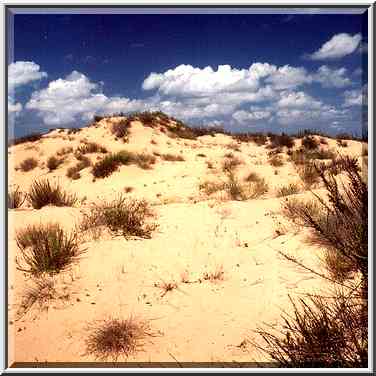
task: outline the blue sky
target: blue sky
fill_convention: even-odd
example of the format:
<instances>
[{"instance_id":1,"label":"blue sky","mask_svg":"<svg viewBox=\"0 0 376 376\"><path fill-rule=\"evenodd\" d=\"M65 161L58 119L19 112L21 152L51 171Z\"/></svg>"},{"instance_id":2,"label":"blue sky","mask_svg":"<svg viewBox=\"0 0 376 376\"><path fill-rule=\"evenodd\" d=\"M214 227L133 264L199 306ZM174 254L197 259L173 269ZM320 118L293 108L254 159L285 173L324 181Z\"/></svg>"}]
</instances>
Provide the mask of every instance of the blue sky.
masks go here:
<instances>
[{"instance_id":1,"label":"blue sky","mask_svg":"<svg viewBox=\"0 0 376 376\"><path fill-rule=\"evenodd\" d=\"M323 14L318 10L303 14L248 14L15 14L14 19L14 41L8 64L8 107L10 123L16 136L60 126L75 127L87 124L94 115L159 109L192 125L220 125L232 131L257 131L294 132L303 128L321 129L330 133L345 132L361 134L361 116L364 111L363 103L367 87L367 14Z\"/></svg>"}]
</instances>

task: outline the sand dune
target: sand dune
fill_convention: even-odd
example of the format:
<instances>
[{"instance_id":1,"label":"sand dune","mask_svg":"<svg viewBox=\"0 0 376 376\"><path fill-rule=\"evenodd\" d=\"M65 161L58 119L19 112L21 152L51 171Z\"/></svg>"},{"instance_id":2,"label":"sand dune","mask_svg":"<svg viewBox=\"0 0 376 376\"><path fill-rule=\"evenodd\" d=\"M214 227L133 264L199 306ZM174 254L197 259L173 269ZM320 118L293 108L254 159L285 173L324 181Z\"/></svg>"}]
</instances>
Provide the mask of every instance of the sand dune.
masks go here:
<instances>
[{"instance_id":1,"label":"sand dune","mask_svg":"<svg viewBox=\"0 0 376 376\"><path fill-rule=\"evenodd\" d=\"M265 322L276 327L281 324L281 310L291 310L288 295L299 296L303 293L324 291L327 287L324 280L302 270L281 256L279 251L294 255L307 265L320 269L321 247L306 242L310 231L295 228L282 214L282 205L286 197L278 197L278 189L292 183L299 185L299 192L289 197L310 198L312 194L304 185L285 148L281 148L282 167L273 167L270 162L268 142L261 146L253 142L240 142L225 134L207 135L191 139L173 137L168 131L175 123L148 127L139 121L132 122L127 142L115 138L111 131L112 125L123 120L120 116L103 119L75 133L60 129L49 132L39 140L9 147L9 184L27 192L35 179L44 178L59 182L66 191L76 194L79 201L72 207L47 206L37 210L26 201L20 208L9 210L9 362L91 362L97 359L86 351L86 338L91 324L106 317L125 318L131 315L148 321L154 334L144 345L143 351L117 360L132 362L235 362L268 361L267 357L253 346L251 342L261 340L253 331ZM129 238L104 233L97 241L87 236L82 240L81 247L86 249L80 260L69 269L54 276L57 288L56 297L42 306L35 304L25 313L21 308L25 290L34 283L31 277L16 268L15 258L21 255L15 241L15 232L31 224L58 222L68 230L74 230L93 204L114 199L121 193L127 197L148 200L154 212L153 220L158 226L149 239ZM146 170L136 164L122 165L110 177L94 179L91 166L81 170L79 179L73 180L66 176L68 169L78 163L73 152L85 142L96 142L112 153L123 150L139 153L154 154L156 161ZM224 156L230 153L241 162L233 172L241 182L253 171L266 180L267 191L252 199L234 200L223 189L208 195L202 188L205 182L225 182L227 177L223 170ZM362 159L362 145L360 141L348 140L347 147L339 147L335 139L325 138L327 143L319 147ZM47 159L63 148L69 148L62 164L52 171L47 168ZM39 165L26 173L19 166L27 158L35 158ZM86 155L94 165L108 154L91 153ZM160 286L169 282L176 283L176 288L164 293ZM182 161L162 160L165 154L184 157ZM316 184L311 187L314 192L323 193L322 185ZM204 277L218 271L217 281ZM301 147L301 139L295 139L294 151Z\"/></svg>"}]
</instances>

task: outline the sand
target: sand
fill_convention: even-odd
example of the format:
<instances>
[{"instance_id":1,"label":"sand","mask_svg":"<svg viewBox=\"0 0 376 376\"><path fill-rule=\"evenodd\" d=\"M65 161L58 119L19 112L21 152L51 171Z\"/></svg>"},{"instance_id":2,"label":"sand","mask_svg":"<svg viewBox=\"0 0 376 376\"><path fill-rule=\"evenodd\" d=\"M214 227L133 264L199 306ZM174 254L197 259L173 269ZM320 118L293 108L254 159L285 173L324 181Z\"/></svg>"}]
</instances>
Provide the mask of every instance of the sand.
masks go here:
<instances>
[{"instance_id":1,"label":"sand","mask_svg":"<svg viewBox=\"0 0 376 376\"><path fill-rule=\"evenodd\" d=\"M268 163L268 149L251 142L238 143L227 135L203 136L195 140L172 138L158 129L147 127L137 121L132 123L128 144L115 139L110 130L112 124L121 118L107 118L74 134L58 129L47 133L41 140L13 146L8 149L10 186L19 186L25 193L36 178L42 177L58 182L68 191L80 197L74 207L45 207L36 211L26 201L21 208L9 210L9 297L9 364L16 362L95 362L95 356L86 353L86 338L93 322L110 317L124 319L132 316L148 321L154 334L144 345L143 350L128 357L119 357L118 362L231 362L235 365L243 362L268 361L268 357L256 349L252 341L263 343L254 331L267 323L277 328L281 325L281 310L290 311L289 295L295 299L306 293L320 293L329 288L325 280L303 270L280 255L280 251L296 257L310 267L322 270L323 248L306 242L310 231L295 227L281 213L284 198L277 197L277 189L290 183L302 184L293 164L289 162L285 149L282 154L285 164L277 169ZM85 251L80 260L69 269L53 277L59 290L56 297L42 306L35 304L25 313L20 308L25 291L33 282L32 278L16 268L15 258L21 255L15 241L15 232L31 224L57 222L68 230L73 230L93 203L114 199L120 193L135 198L146 199L152 206L158 226L150 239L116 237L105 235L97 240L86 237L81 246ZM47 158L63 147L77 148L82 141L97 142L112 152L124 150L139 152L182 155L185 160L178 162L163 161L160 157L149 171L134 165L124 166L107 178L93 180L90 167L81 171L81 179L73 180L66 177L67 169L77 162L72 152L66 155L64 163L50 173L46 166ZM237 175L242 178L255 171L267 181L270 190L259 198L242 201L229 200L223 193L208 196L198 189L201 183L225 178L221 166L223 155L230 151L244 162L237 167ZM346 148L339 148L334 139L327 138L327 147L361 159L362 143L350 140ZM23 159L30 157L37 158L38 166L27 173L18 168ZM177 288L165 293L159 286L163 283L177 283ZM221 278L215 281L205 280L204 275L220 271ZM303 188L294 197L304 199L311 197L312 193ZM87 154L93 163L103 157L101 153ZM325 192L319 184L312 189L321 195ZM208 168L207 161L213 163L213 169ZM133 191L126 193L126 187L132 187ZM300 140L296 140L296 148L300 147ZM235 145L240 151L233 150Z\"/></svg>"}]
</instances>

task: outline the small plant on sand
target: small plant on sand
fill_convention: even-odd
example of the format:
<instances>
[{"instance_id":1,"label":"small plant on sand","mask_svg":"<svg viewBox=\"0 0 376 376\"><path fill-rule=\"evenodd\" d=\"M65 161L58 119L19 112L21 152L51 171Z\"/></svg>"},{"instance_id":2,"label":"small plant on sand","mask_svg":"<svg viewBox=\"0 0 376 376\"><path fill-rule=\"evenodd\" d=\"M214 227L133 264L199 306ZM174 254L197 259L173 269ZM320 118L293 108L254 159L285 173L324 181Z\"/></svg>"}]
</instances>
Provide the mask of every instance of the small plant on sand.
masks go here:
<instances>
[{"instance_id":1,"label":"small plant on sand","mask_svg":"<svg viewBox=\"0 0 376 376\"><path fill-rule=\"evenodd\" d=\"M280 167L284 165L284 162L281 156L279 155L274 155L269 159L269 163L274 167Z\"/></svg>"},{"instance_id":2,"label":"small plant on sand","mask_svg":"<svg viewBox=\"0 0 376 376\"><path fill-rule=\"evenodd\" d=\"M72 153L73 153L73 147L62 147L64 148L60 148L56 153L59 157Z\"/></svg>"},{"instance_id":3,"label":"small plant on sand","mask_svg":"<svg viewBox=\"0 0 376 376\"><path fill-rule=\"evenodd\" d=\"M250 172L245 178L244 180L247 182L255 182L260 181L261 178L260 177L257 173L253 172Z\"/></svg>"},{"instance_id":4,"label":"small plant on sand","mask_svg":"<svg viewBox=\"0 0 376 376\"><path fill-rule=\"evenodd\" d=\"M18 187L14 188L16 189L9 189L8 192L8 209L10 209L19 208L24 202L26 198L26 195L18 189L20 188Z\"/></svg>"},{"instance_id":5,"label":"small plant on sand","mask_svg":"<svg viewBox=\"0 0 376 376\"><path fill-rule=\"evenodd\" d=\"M319 182L319 173L314 163L310 162L308 162L298 168L298 173L302 180L306 188L310 188L315 184Z\"/></svg>"},{"instance_id":6,"label":"small plant on sand","mask_svg":"<svg viewBox=\"0 0 376 376\"><path fill-rule=\"evenodd\" d=\"M50 172L51 171L55 170L65 161L61 158L57 158L54 156L52 156L47 159L47 166Z\"/></svg>"},{"instance_id":7,"label":"small plant on sand","mask_svg":"<svg viewBox=\"0 0 376 376\"><path fill-rule=\"evenodd\" d=\"M217 266L215 270L211 272L205 272L203 275L202 279L208 281L215 283L224 280L224 276L225 274L223 269L223 265L219 265L221 266Z\"/></svg>"},{"instance_id":8,"label":"small plant on sand","mask_svg":"<svg viewBox=\"0 0 376 376\"><path fill-rule=\"evenodd\" d=\"M282 367L367 367L368 363L368 188L360 173L358 166L349 163L345 167L346 183L340 185L333 173L327 170L318 170L328 196L326 200L316 195L314 201L302 202L295 200L288 200L286 210L289 217L298 219L302 225L313 230L311 241L325 246L327 252L325 262L330 277L306 267L293 257L283 255L290 261L332 282L336 286L330 297L314 296L307 300L300 299L299 305L293 302L293 315L283 315L284 326L275 333L263 330L257 330L265 342L265 346L258 346Z\"/></svg>"},{"instance_id":9,"label":"small plant on sand","mask_svg":"<svg viewBox=\"0 0 376 376\"><path fill-rule=\"evenodd\" d=\"M131 126L131 119L125 119L113 124L111 128L111 132L118 138L123 138L129 135L129 129Z\"/></svg>"},{"instance_id":10,"label":"small plant on sand","mask_svg":"<svg viewBox=\"0 0 376 376\"><path fill-rule=\"evenodd\" d=\"M28 195L28 199L34 209L39 209L46 205L65 206L73 206L77 199L75 195L71 195L67 193L62 189L58 183L53 185L47 180L37 180L32 183Z\"/></svg>"},{"instance_id":11,"label":"small plant on sand","mask_svg":"<svg viewBox=\"0 0 376 376\"><path fill-rule=\"evenodd\" d=\"M199 188L201 190L207 195L210 195L216 192L224 190L226 187L226 183L224 182L218 182L206 181L202 183L200 183Z\"/></svg>"},{"instance_id":12,"label":"small plant on sand","mask_svg":"<svg viewBox=\"0 0 376 376\"><path fill-rule=\"evenodd\" d=\"M163 160L172 162L179 161L185 161L184 157L182 155L166 154L162 154L160 155Z\"/></svg>"},{"instance_id":13,"label":"small plant on sand","mask_svg":"<svg viewBox=\"0 0 376 376\"><path fill-rule=\"evenodd\" d=\"M99 153L103 153L101 154L107 153L107 149L103 146L98 144L99 143L91 142L87 142L82 145L81 145L77 148L76 153L80 154Z\"/></svg>"},{"instance_id":14,"label":"small plant on sand","mask_svg":"<svg viewBox=\"0 0 376 376\"><path fill-rule=\"evenodd\" d=\"M346 147L348 146L348 142L344 140L338 139L337 141L337 145L340 147Z\"/></svg>"},{"instance_id":15,"label":"small plant on sand","mask_svg":"<svg viewBox=\"0 0 376 376\"><path fill-rule=\"evenodd\" d=\"M319 142L312 136L306 135L302 140L302 145L305 149L309 150L313 150L318 148L319 144Z\"/></svg>"},{"instance_id":16,"label":"small plant on sand","mask_svg":"<svg viewBox=\"0 0 376 376\"><path fill-rule=\"evenodd\" d=\"M248 183L243 189L244 194L246 198L253 199L259 198L259 197L268 192L269 188L264 178L257 179L259 180L248 182Z\"/></svg>"},{"instance_id":17,"label":"small plant on sand","mask_svg":"<svg viewBox=\"0 0 376 376\"><path fill-rule=\"evenodd\" d=\"M160 288L162 291L161 297L164 297L168 292L173 291L173 290L178 288L178 284L175 281L169 282L162 281L158 283L153 284L155 285L153 286Z\"/></svg>"},{"instance_id":18,"label":"small plant on sand","mask_svg":"<svg viewBox=\"0 0 376 376\"><path fill-rule=\"evenodd\" d=\"M299 193L300 192L300 188L298 184L292 183L289 184L289 185L279 188L277 192L277 197L283 197Z\"/></svg>"},{"instance_id":19,"label":"small plant on sand","mask_svg":"<svg viewBox=\"0 0 376 376\"><path fill-rule=\"evenodd\" d=\"M144 321L131 317L127 319L117 319L111 318L94 322L89 328L89 335L86 341L86 353L93 356L97 359L104 361L109 359L115 361L121 356L127 358L142 350L145 344L146 338L153 336L148 323Z\"/></svg>"},{"instance_id":20,"label":"small plant on sand","mask_svg":"<svg viewBox=\"0 0 376 376\"><path fill-rule=\"evenodd\" d=\"M274 134L270 135L270 148L274 148L283 147L291 148L293 147L295 143L293 138L283 133L280 135Z\"/></svg>"},{"instance_id":21,"label":"small plant on sand","mask_svg":"<svg viewBox=\"0 0 376 376\"><path fill-rule=\"evenodd\" d=\"M85 156L81 154L78 156L76 156L79 161L75 166L68 168L66 176L74 180L81 178L80 171L92 165L90 159Z\"/></svg>"},{"instance_id":22,"label":"small plant on sand","mask_svg":"<svg viewBox=\"0 0 376 376\"><path fill-rule=\"evenodd\" d=\"M118 195L120 196L111 202L103 202L102 204L94 206L89 214L85 216L80 226L81 231L85 231L106 226L112 233L121 235L125 237L134 236L145 238L151 238L152 232L156 229L157 225L153 223L147 223L147 219L153 216L152 212L148 203L144 200L129 199L122 195Z\"/></svg>"},{"instance_id":23,"label":"small plant on sand","mask_svg":"<svg viewBox=\"0 0 376 376\"><path fill-rule=\"evenodd\" d=\"M20 165L20 169L24 172L27 172L32 170L39 165L36 159L34 158L26 158L26 159L22 161Z\"/></svg>"},{"instance_id":24,"label":"small plant on sand","mask_svg":"<svg viewBox=\"0 0 376 376\"><path fill-rule=\"evenodd\" d=\"M229 154L227 154L222 164L222 168L225 173L229 173L233 172L236 168L237 167L243 163L240 159L236 157L235 157L232 153L230 157Z\"/></svg>"},{"instance_id":25,"label":"small plant on sand","mask_svg":"<svg viewBox=\"0 0 376 376\"><path fill-rule=\"evenodd\" d=\"M16 233L16 242L21 252L22 263L17 259L18 270L33 274L38 275L44 272L51 273L56 273L66 268L79 257L82 251L80 251L76 232L69 234L57 224L48 224L46 225L38 225L30 226Z\"/></svg>"}]
</instances>

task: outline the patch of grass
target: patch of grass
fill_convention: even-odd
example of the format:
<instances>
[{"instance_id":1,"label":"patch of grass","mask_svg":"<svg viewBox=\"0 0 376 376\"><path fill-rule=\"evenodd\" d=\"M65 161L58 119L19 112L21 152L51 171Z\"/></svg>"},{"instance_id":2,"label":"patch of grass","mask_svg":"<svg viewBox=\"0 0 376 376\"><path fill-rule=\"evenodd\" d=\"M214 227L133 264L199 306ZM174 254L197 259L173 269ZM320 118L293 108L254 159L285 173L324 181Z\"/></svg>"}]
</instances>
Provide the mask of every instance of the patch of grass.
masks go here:
<instances>
[{"instance_id":1,"label":"patch of grass","mask_svg":"<svg viewBox=\"0 0 376 376\"><path fill-rule=\"evenodd\" d=\"M88 355L92 355L97 359L104 361L110 359L115 361L121 356L128 357L143 349L145 343L145 339L153 335L150 330L150 325L146 322L131 317L124 320L110 318L99 322L95 322L89 329L89 334L86 340L86 352Z\"/></svg>"},{"instance_id":2,"label":"patch of grass","mask_svg":"<svg viewBox=\"0 0 376 376\"><path fill-rule=\"evenodd\" d=\"M50 172L51 171L56 170L64 161L64 159L62 158L57 158L54 156L52 156L47 159L47 166Z\"/></svg>"},{"instance_id":3,"label":"patch of grass","mask_svg":"<svg viewBox=\"0 0 376 376\"><path fill-rule=\"evenodd\" d=\"M244 180L247 182L256 182L261 180L260 176L258 176L260 175L254 172L250 172L245 178Z\"/></svg>"},{"instance_id":4,"label":"patch of grass","mask_svg":"<svg viewBox=\"0 0 376 376\"><path fill-rule=\"evenodd\" d=\"M58 224L49 224L47 225L38 225L30 226L16 233L16 242L21 252L22 263L17 259L18 269L24 272L38 275L45 272L50 274L58 272L66 268L79 257L82 251L80 251L76 232L69 234Z\"/></svg>"},{"instance_id":5,"label":"patch of grass","mask_svg":"<svg viewBox=\"0 0 376 376\"><path fill-rule=\"evenodd\" d=\"M314 138L316 137L312 136L306 135L302 140L302 145L305 149L309 150L313 150L318 148L319 144L319 142Z\"/></svg>"},{"instance_id":6,"label":"patch of grass","mask_svg":"<svg viewBox=\"0 0 376 376\"><path fill-rule=\"evenodd\" d=\"M296 194L300 192L300 188L299 185L292 183L289 184L289 185L279 188L277 192L277 197L285 197L291 195Z\"/></svg>"},{"instance_id":7,"label":"patch of grass","mask_svg":"<svg viewBox=\"0 0 376 376\"><path fill-rule=\"evenodd\" d=\"M127 137L129 134L129 129L131 126L131 119L124 119L119 122L113 124L111 130L112 134L116 135L115 136L115 137L122 138Z\"/></svg>"},{"instance_id":8,"label":"patch of grass","mask_svg":"<svg viewBox=\"0 0 376 376\"><path fill-rule=\"evenodd\" d=\"M64 148L60 148L56 153L60 157L68 154L73 153L73 147L62 147Z\"/></svg>"},{"instance_id":9,"label":"patch of grass","mask_svg":"<svg viewBox=\"0 0 376 376\"><path fill-rule=\"evenodd\" d=\"M224 172L228 173L232 173L236 168L237 167L243 163L243 161L236 157L232 155L230 158L227 153L227 157L224 160L222 164L222 168Z\"/></svg>"},{"instance_id":10,"label":"patch of grass","mask_svg":"<svg viewBox=\"0 0 376 376\"><path fill-rule=\"evenodd\" d=\"M102 178L110 176L114 172L122 165L126 165L135 164L144 169L148 169L152 167L150 166L155 163L156 159L154 156L146 154L138 154L123 150L117 153L106 155L102 160L98 162L93 166L92 173L94 177L98 178Z\"/></svg>"},{"instance_id":11,"label":"patch of grass","mask_svg":"<svg viewBox=\"0 0 376 376\"><path fill-rule=\"evenodd\" d=\"M273 148L277 148L284 147L291 148L293 147L295 143L294 139L286 134L282 133L281 135L274 134L270 135L270 147Z\"/></svg>"},{"instance_id":12,"label":"patch of grass","mask_svg":"<svg viewBox=\"0 0 376 376\"><path fill-rule=\"evenodd\" d=\"M310 162L307 162L299 167L298 169L298 173L304 184L306 188L311 188L314 184L318 183L320 179L319 180L320 175L314 163Z\"/></svg>"},{"instance_id":13,"label":"patch of grass","mask_svg":"<svg viewBox=\"0 0 376 376\"><path fill-rule=\"evenodd\" d=\"M9 189L8 192L8 209L12 209L21 207L24 202L26 198L26 195L18 189L20 188L18 187L14 188L16 189Z\"/></svg>"},{"instance_id":14,"label":"patch of grass","mask_svg":"<svg viewBox=\"0 0 376 376\"><path fill-rule=\"evenodd\" d=\"M36 159L34 158L26 158L26 159L22 161L19 167L23 172L27 172L32 170L39 165Z\"/></svg>"},{"instance_id":15,"label":"patch of grass","mask_svg":"<svg viewBox=\"0 0 376 376\"><path fill-rule=\"evenodd\" d=\"M163 160L172 162L179 161L185 161L184 157L181 155L168 154L170 153L166 154L161 154L160 156Z\"/></svg>"},{"instance_id":16,"label":"patch of grass","mask_svg":"<svg viewBox=\"0 0 376 376\"><path fill-rule=\"evenodd\" d=\"M178 284L174 281L170 282L162 281L163 282L153 284L156 287L160 287L158 288L162 289L162 293L161 297L164 297L168 292L173 291L173 290L178 288Z\"/></svg>"},{"instance_id":17,"label":"patch of grass","mask_svg":"<svg viewBox=\"0 0 376 376\"><path fill-rule=\"evenodd\" d=\"M348 146L348 142L344 140L338 139L337 141L337 145L340 147L346 147Z\"/></svg>"},{"instance_id":18,"label":"patch of grass","mask_svg":"<svg viewBox=\"0 0 376 376\"><path fill-rule=\"evenodd\" d=\"M213 283L216 283L224 280L224 276L225 274L223 269L223 265L219 265L214 271L210 272L206 272L204 273L202 278L207 281L209 281Z\"/></svg>"},{"instance_id":19,"label":"patch of grass","mask_svg":"<svg viewBox=\"0 0 376 376\"><path fill-rule=\"evenodd\" d=\"M274 155L269 159L269 163L274 167L280 167L284 165L284 162L281 156L279 155Z\"/></svg>"},{"instance_id":20,"label":"patch of grass","mask_svg":"<svg viewBox=\"0 0 376 376\"><path fill-rule=\"evenodd\" d=\"M108 152L106 148L105 147L94 142L87 142L82 145L81 145L77 148L76 153L80 154L99 153L103 153L103 154Z\"/></svg>"},{"instance_id":21,"label":"patch of grass","mask_svg":"<svg viewBox=\"0 0 376 376\"><path fill-rule=\"evenodd\" d=\"M28 199L34 209L39 209L47 205L64 206L73 206L77 199L75 195L68 194L62 189L58 183L55 185L51 185L50 181L46 179L44 180L37 180L33 182L30 188L28 195Z\"/></svg>"},{"instance_id":22,"label":"patch of grass","mask_svg":"<svg viewBox=\"0 0 376 376\"><path fill-rule=\"evenodd\" d=\"M97 228L106 227L114 234L119 234L125 237L134 236L145 238L151 238L152 232L156 229L157 225L153 223L148 223L147 219L152 217L152 212L148 203L144 200L129 199L121 195L111 202L105 202L99 205L94 206L89 214L84 216L84 218L80 226L81 231L86 231Z\"/></svg>"},{"instance_id":23,"label":"patch of grass","mask_svg":"<svg viewBox=\"0 0 376 376\"><path fill-rule=\"evenodd\" d=\"M269 188L264 178L260 178L259 180L251 182L244 188L244 190L246 198L255 199L260 197L264 194L268 192Z\"/></svg>"},{"instance_id":24,"label":"patch of grass","mask_svg":"<svg viewBox=\"0 0 376 376\"><path fill-rule=\"evenodd\" d=\"M204 182L199 185L199 189L203 191L206 195L210 195L216 192L224 190L226 187L226 183L224 182L213 182L207 181L205 182Z\"/></svg>"},{"instance_id":25,"label":"patch of grass","mask_svg":"<svg viewBox=\"0 0 376 376\"><path fill-rule=\"evenodd\" d=\"M68 168L66 176L72 179L72 180L76 180L80 178L81 177L80 172L82 170L92 165L90 159L85 156L80 154L79 161L75 166Z\"/></svg>"}]
</instances>

